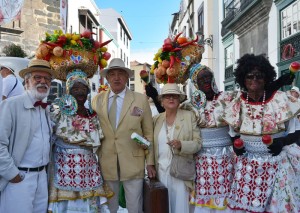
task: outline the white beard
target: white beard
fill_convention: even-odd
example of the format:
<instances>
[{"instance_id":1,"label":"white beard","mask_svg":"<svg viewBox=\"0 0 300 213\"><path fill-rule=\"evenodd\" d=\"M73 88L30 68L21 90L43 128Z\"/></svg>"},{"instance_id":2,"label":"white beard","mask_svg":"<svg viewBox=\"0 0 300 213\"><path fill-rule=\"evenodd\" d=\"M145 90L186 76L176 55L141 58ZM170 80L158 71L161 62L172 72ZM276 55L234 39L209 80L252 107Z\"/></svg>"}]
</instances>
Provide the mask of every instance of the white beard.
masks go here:
<instances>
[{"instance_id":1,"label":"white beard","mask_svg":"<svg viewBox=\"0 0 300 213\"><path fill-rule=\"evenodd\" d=\"M27 89L30 94L35 98L38 100L42 100L48 96L50 91L49 86L45 84L38 84L35 86L30 86L32 85L28 86L28 88ZM44 86L47 87L47 92L43 93L38 91L37 89L40 87L43 87L41 86L45 87Z\"/></svg>"}]
</instances>

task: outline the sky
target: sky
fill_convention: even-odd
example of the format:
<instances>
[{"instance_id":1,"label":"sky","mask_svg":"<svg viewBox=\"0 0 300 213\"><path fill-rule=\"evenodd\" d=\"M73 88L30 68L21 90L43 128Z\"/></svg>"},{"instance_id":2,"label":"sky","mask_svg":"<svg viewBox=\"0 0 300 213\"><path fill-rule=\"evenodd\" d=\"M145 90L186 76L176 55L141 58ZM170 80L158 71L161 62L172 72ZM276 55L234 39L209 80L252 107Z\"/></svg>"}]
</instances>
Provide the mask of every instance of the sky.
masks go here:
<instances>
[{"instance_id":1,"label":"sky","mask_svg":"<svg viewBox=\"0 0 300 213\"><path fill-rule=\"evenodd\" d=\"M135 60L141 63L146 63L153 64L153 59L154 55L157 51L163 44L164 39L168 37L169 28L171 24L173 18L172 14L179 11L180 5L180 0L145 0L147 1L139 0L94 0L99 8L102 9L112 8L120 14L121 14L127 25L132 35L131 46L131 61Z\"/></svg>"}]
</instances>

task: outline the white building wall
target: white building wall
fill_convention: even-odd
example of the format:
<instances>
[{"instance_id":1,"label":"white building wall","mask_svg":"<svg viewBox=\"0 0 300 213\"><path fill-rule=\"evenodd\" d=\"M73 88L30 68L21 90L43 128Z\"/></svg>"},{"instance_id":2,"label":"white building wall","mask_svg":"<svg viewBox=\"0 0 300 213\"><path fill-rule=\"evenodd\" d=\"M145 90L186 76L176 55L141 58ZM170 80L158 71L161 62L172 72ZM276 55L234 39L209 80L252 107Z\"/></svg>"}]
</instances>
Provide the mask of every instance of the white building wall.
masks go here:
<instances>
[{"instance_id":1,"label":"white building wall","mask_svg":"<svg viewBox=\"0 0 300 213\"><path fill-rule=\"evenodd\" d=\"M279 42L278 29L277 17L278 17L277 10L275 3L273 3L269 14L268 33L268 53L269 60L272 66L274 66L277 73L277 78L278 76L278 69L276 65L276 64L278 61Z\"/></svg>"},{"instance_id":2,"label":"white building wall","mask_svg":"<svg viewBox=\"0 0 300 213\"><path fill-rule=\"evenodd\" d=\"M79 33L79 17L78 10L81 9L88 9L94 15L97 20L98 18L100 13L94 1L95 0L87 0L83 1L73 0L69 0L68 3L67 28L67 32L78 33ZM97 95L97 90L99 86L99 80L100 78L98 72L90 79L89 80L90 85L91 89L94 83L95 87L95 90L91 90L91 94L92 98L96 93ZM99 27L98 27L92 32L99 32Z\"/></svg>"}]
</instances>

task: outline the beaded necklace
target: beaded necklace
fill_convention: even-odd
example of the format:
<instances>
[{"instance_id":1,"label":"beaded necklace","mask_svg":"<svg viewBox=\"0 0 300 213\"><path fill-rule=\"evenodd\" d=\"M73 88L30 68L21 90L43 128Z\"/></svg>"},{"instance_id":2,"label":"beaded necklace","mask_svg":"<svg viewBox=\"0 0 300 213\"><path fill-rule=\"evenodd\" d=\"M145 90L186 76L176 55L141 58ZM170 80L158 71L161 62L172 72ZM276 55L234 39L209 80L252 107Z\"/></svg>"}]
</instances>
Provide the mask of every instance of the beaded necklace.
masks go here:
<instances>
[{"instance_id":1,"label":"beaded necklace","mask_svg":"<svg viewBox=\"0 0 300 213\"><path fill-rule=\"evenodd\" d=\"M209 113L212 113L214 111L216 104L216 95L213 96L212 105L209 110L205 109L204 112L206 117L208 117Z\"/></svg>"},{"instance_id":2,"label":"beaded necklace","mask_svg":"<svg viewBox=\"0 0 300 213\"><path fill-rule=\"evenodd\" d=\"M86 131L91 132L93 128L92 116L87 108L86 107L87 116L88 114L89 124L89 129Z\"/></svg>"},{"instance_id":3,"label":"beaded necklace","mask_svg":"<svg viewBox=\"0 0 300 213\"><path fill-rule=\"evenodd\" d=\"M265 103L265 99L266 95L265 96L265 92L264 90L263 99L260 110L258 114L258 116L257 114L255 118L252 111L252 107L251 109L249 102L249 96L247 92L246 102L247 112L251 119L262 119L263 115L263 112Z\"/></svg>"}]
</instances>

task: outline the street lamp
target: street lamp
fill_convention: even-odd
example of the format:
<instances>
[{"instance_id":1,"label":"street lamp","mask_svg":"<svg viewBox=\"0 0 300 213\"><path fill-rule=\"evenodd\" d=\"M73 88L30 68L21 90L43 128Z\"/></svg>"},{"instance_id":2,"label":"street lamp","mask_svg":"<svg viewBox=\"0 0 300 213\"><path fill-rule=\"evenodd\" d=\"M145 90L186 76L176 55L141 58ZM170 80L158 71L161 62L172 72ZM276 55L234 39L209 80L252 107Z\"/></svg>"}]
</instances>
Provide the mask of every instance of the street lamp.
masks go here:
<instances>
[{"instance_id":1,"label":"street lamp","mask_svg":"<svg viewBox=\"0 0 300 213\"><path fill-rule=\"evenodd\" d=\"M207 45L211 47L213 50L213 35L209 35L208 39L207 37L206 39L202 33L198 31L196 34L198 35L199 39L198 43L202 45Z\"/></svg>"}]
</instances>

